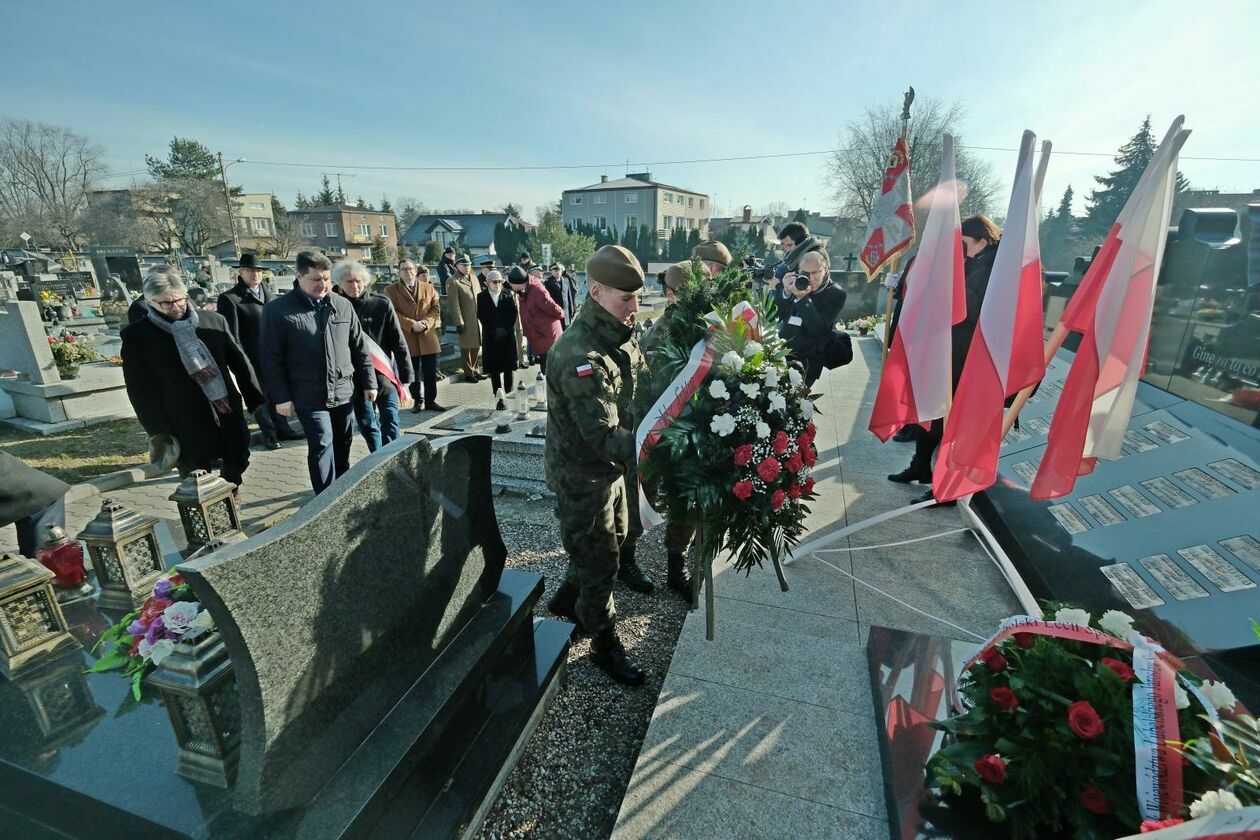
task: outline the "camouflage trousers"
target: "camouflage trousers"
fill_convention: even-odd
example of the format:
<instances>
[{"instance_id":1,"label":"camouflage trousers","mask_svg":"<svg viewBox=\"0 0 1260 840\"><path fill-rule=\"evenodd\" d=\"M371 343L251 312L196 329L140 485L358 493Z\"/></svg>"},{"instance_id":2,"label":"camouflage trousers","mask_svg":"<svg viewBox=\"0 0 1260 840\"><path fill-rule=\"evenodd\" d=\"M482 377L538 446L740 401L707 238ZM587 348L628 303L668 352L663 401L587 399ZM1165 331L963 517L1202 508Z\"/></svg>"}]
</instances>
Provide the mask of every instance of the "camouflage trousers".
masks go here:
<instances>
[{"instance_id":1,"label":"camouflage trousers","mask_svg":"<svg viewBox=\"0 0 1260 840\"><path fill-rule=\"evenodd\" d=\"M618 569L621 546L627 540L628 520L627 497L624 481L619 479L608 487L582 494L557 493L556 512L559 521L562 543L569 556L566 580L579 588L576 611L583 630L593 634L612 628L615 622L615 606L613 600L613 587Z\"/></svg>"},{"instance_id":2,"label":"camouflage trousers","mask_svg":"<svg viewBox=\"0 0 1260 840\"><path fill-rule=\"evenodd\" d=\"M637 478L637 470L629 470L624 478L626 483L629 513L629 528L626 543L622 551L632 555L636 542L644 533L638 510L639 502L639 488ZM667 521L665 525L664 546L668 553L686 554L695 535L695 530L689 523L678 523Z\"/></svg>"}]
</instances>

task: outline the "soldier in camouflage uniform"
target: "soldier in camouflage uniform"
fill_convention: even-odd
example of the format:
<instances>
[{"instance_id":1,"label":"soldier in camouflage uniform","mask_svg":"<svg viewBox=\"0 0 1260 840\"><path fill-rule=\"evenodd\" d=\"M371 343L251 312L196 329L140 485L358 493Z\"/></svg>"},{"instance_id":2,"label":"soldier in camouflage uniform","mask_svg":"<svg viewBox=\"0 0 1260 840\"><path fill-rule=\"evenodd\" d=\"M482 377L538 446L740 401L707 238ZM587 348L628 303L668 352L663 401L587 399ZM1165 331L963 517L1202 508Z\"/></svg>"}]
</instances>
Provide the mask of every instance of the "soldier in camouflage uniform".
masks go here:
<instances>
[{"instance_id":1,"label":"soldier in camouflage uniform","mask_svg":"<svg viewBox=\"0 0 1260 840\"><path fill-rule=\"evenodd\" d=\"M548 354L548 423L545 447L546 479L555 495L562 542L570 558L566 578L547 606L552 612L574 620L582 630L593 635L591 660L614 680L634 685L644 682L644 673L626 653L616 632L613 587L629 525L628 498L624 476L636 463L632 408L635 371L642 358L632 332L644 275L634 255L622 246L607 245L598 250L587 263L588 297L570 328L561 335Z\"/></svg>"}]
</instances>

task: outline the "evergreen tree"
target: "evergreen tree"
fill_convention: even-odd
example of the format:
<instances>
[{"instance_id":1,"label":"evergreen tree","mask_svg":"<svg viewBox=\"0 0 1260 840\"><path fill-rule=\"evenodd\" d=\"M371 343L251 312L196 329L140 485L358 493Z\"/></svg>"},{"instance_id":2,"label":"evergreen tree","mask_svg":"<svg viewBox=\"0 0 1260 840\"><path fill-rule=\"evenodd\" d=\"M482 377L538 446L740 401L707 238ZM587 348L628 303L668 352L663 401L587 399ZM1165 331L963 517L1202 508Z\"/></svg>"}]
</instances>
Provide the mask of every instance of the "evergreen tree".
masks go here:
<instances>
[{"instance_id":1,"label":"evergreen tree","mask_svg":"<svg viewBox=\"0 0 1260 840\"><path fill-rule=\"evenodd\" d=\"M425 264L436 264L441 258L441 253L442 249L437 241L433 240L429 240L425 245L423 255Z\"/></svg>"},{"instance_id":2,"label":"evergreen tree","mask_svg":"<svg viewBox=\"0 0 1260 840\"><path fill-rule=\"evenodd\" d=\"M339 181L336 193L336 204L343 205L347 203L347 198Z\"/></svg>"},{"instance_id":3,"label":"evergreen tree","mask_svg":"<svg viewBox=\"0 0 1260 840\"><path fill-rule=\"evenodd\" d=\"M806 211L802 208L797 210L793 217L792 221L807 224L808 218Z\"/></svg>"},{"instance_id":4,"label":"evergreen tree","mask_svg":"<svg viewBox=\"0 0 1260 840\"><path fill-rule=\"evenodd\" d=\"M1137 133L1121 147L1114 160L1118 168L1109 174L1095 177L1098 188L1091 191L1087 199L1087 211L1081 225L1083 233L1088 240L1097 241L1102 239L1113 224L1153 156L1157 145L1148 115L1143 121ZM1176 191L1180 192L1189 188L1189 184L1179 171L1176 176Z\"/></svg>"},{"instance_id":5,"label":"evergreen tree","mask_svg":"<svg viewBox=\"0 0 1260 840\"><path fill-rule=\"evenodd\" d=\"M337 202L337 196L332 190L329 176L325 175L322 178L321 189L313 199L314 205L320 207L329 206Z\"/></svg>"},{"instance_id":6,"label":"evergreen tree","mask_svg":"<svg viewBox=\"0 0 1260 840\"><path fill-rule=\"evenodd\" d=\"M355 205L357 209L368 209L368 206L365 202L361 195L357 197L356 205Z\"/></svg>"},{"instance_id":7,"label":"evergreen tree","mask_svg":"<svg viewBox=\"0 0 1260 840\"><path fill-rule=\"evenodd\" d=\"M687 238L688 256L693 251L695 247L699 245L701 241L700 232L699 228L692 228Z\"/></svg>"},{"instance_id":8,"label":"evergreen tree","mask_svg":"<svg viewBox=\"0 0 1260 840\"><path fill-rule=\"evenodd\" d=\"M721 231L716 238L725 244L731 251L733 255L737 253L741 244L741 239L739 231L734 225L727 225Z\"/></svg>"},{"instance_id":9,"label":"evergreen tree","mask_svg":"<svg viewBox=\"0 0 1260 840\"><path fill-rule=\"evenodd\" d=\"M295 202L295 209L308 209L313 206L310 200L301 193L299 192L296 197Z\"/></svg>"},{"instance_id":10,"label":"evergreen tree","mask_svg":"<svg viewBox=\"0 0 1260 840\"><path fill-rule=\"evenodd\" d=\"M383 196L380 208L382 212L393 212L393 208L387 196Z\"/></svg>"},{"instance_id":11,"label":"evergreen tree","mask_svg":"<svg viewBox=\"0 0 1260 840\"><path fill-rule=\"evenodd\" d=\"M638 238L638 247L635 253L642 264L646 266L649 261L656 261L659 257L659 242L653 230L647 224L642 224L639 229Z\"/></svg>"},{"instance_id":12,"label":"evergreen tree","mask_svg":"<svg viewBox=\"0 0 1260 840\"><path fill-rule=\"evenodd\" d=\"M392 255L391 250L385 238L378 236L375 240L371 250L372 256L372 262L379 264L384 264L390 262Z\"/></svg>"},{"instance_id":13,"label":"evergreen tree","mask_svg":"<svg viewBox=\"0 0 1260 840\"><path fill-rule=\"evenodd\" d=\"M145 159L150 175L156 179L169 179L188 178L202 180L220 180L222 176L216 155L205 146L194 139L174 137L169 144L168 156L165 160L146 155Z\"/></svg>"},{"instance_id":14,"label":"evergreen tree","mask_svg":"<svg viewBox=\"0 0 1260 840\"><path fill-rule=\"evenodd\" d=\"M1074 192L1070 184L1065 191L1057 208L1047 214L1040 226L1039 235L1042 265L1045 271L1070 271L1076 257L1082 249L1081 240L1077 230L1078 220L1071 214Z\"/></svg>"},{"instance_id":15,"label":"evergreen tree","mask_svg":"<svg viewBox=\"0 0 1260 840\"><path fill-rule=\"evenodd\" d=\"M639 228L632 226L628 226L623 237L621 244L638 258L640 250L639 235Z\"/></svg>"}]
</instances>

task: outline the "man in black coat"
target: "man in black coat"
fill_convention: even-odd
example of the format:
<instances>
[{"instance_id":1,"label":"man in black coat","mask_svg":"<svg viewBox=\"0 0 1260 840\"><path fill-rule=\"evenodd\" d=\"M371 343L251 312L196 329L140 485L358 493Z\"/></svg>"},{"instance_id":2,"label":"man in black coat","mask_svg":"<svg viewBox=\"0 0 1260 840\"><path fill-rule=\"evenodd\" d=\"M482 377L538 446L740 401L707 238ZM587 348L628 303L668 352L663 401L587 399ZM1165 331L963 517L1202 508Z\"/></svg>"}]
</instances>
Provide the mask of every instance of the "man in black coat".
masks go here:
<instances>
[{"instance_id":1,"label":"man in black coat","mask_svg":"<svg viewBox=\"0 0 1260 840\"><path fill-rule=\"evenodd\" d=\"M779 330L791 349L791 357L804 365L806 384L812 386L822 374L828 345L847 297L844 290L830 281L828 264L825 252L813 251L805 254L800 261L798 271L785 274L782 285L791 297L790 306L779 305ZM797 288L797 278L808 279L806 288Z\"/></svg>"},{"instance_id":2,"label":"man in black coat","mask_svg":"<svg viewBox=\"0 0 1260 840\"><path fill-rule=\"evenodd\" d=\"M413 381L410 354L392 303L387 297L367 293L371 277L366 267L356 261L345 260L337 264L332 274L333 282L354 310L365 335L373 341L393 363L399 384L405 385ZM354 410L357 425L371 453L399 438L400 432L399 403L403 398L389 377L375 370L377 397L373 405L360 395L355 397Z\"/></svg>"},{"instance_id":3,"label":"man in black coat","mask_svg":"<svg viewBox=\"0 0 1260 840\"><path fill-rule=\"evenodd\" d=\"M549 277L543 281L544 287L564 312L562 327L567 329L571 325L577 310L577 293L576 284L572 278L565 274L563 264L557 262L552 264L549 269Z\"/></svg>"},{"instance_id":4,"label":"man in black coat","mask_svg":"<svg viewBox=\"0 0 1260 840\"><path fill-rule=\"evenodd\" d=\"M375 402L377 395L376 379L360 323L347 299L332 293L331 260L320 250L303 250L296 255L297 278L294 289L263 307L260 353L269 397L281 417L298 416L308 441L308 465L313 489L319 494L348 469L352 435L353 400L357 387L368 402Z\"/></svg>"},{"instance_id":5,"label":"man in black coat","mask_svg":"<svg viewBox=\"0 0 1260 840\"><path fill-rule=\"evenodd\" d=\"M172 438L179 445L178 468L182 476L198 469L210 470L214 462L221 461L221 476L238 487L249 462L249 435L244 409L254 409L264 400L250 362L222 317L213 312L194 310L187 298L187 289L174 269L152 271L145 282L145 296L150 308L147 318L128 325L121 331L123 374L128 395L139 421L158 449L166 447ZM186 355L188 347L175 330L187 327L195 356Z\"/></svg>"},{"instance_id":6,"label":"man in black coat","mask_svg":"<svg viewBox=\"0 0 1260 840\"><path fill-rule=\"evenodd\" d=\"M218 296L217 311L223 318L250 360L257 374L262 375L262 366L259 351L260 328L263 306L277 296L262 283L262 272L254 255L245 253L240 259L236 286ZM270 403L265 403L254 414L262 434L265 448L272 450L280 448L279 439L292 440L303 439L304 435L292 429L287 419L279 416ZM262 382L264 392L267 385Z\"/></svg>"},{"instance_id":7,"label":"man in black coat","mask_svg":"<svg viewBox=\"0 0 1260 840\"><path fill-rule=\"evenodd\" d=\"M34 560L40 541L40 533L46 524L65 524L64 496L70 486L52 476L28 466L12 455L0 451L0 527L11 523L16 525L20 554Z\"/></svg>"},{"instance_id":8,"label":"man in black coat","mask_svg":"<svg viewBox=\"0 0 1260 840\"><path fill-rule=\"evenodd\" d=\"M451 246L447 246L444 250L437 267L437 271L439 279L439 287L442 295L446 295L446 284L449 277L455 273L456 249Z\"/></svg>"}]
</instances>

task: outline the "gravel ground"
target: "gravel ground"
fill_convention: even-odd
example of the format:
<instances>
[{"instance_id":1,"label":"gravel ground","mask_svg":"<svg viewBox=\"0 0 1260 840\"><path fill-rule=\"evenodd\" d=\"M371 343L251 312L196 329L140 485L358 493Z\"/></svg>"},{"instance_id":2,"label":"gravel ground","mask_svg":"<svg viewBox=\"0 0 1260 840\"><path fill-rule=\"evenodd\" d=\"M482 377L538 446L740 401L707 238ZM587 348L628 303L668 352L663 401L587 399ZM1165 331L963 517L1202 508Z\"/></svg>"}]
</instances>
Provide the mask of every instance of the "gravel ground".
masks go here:
<instances>
[{"instance_id":1,"label":"gravel ground","mask_svg":"<svg viewBox=\"0 0 1260 840\"><path fill-rule=\"evenodd\" d=\"M629 652L647 672L646 684L633 689L613 682L589 662L590 638L577 636L569 652L567 680L538 727L477 836L489 840L505 838L604 838L610 835L656 703L686 612L686 603L665 586L665 554L661 540L664 528L657 528L640 541L637 554L641 566L656 581L656 592L646 596L618 585L615 592L619 633ZM547 590L534 611L539 617L550 617L544 605L562 579L567 559L560 542L551 499L531 500L507 495L496 498L497 518L509 552L508 566L544 575Z\"/></svg>"}]
</instances>

